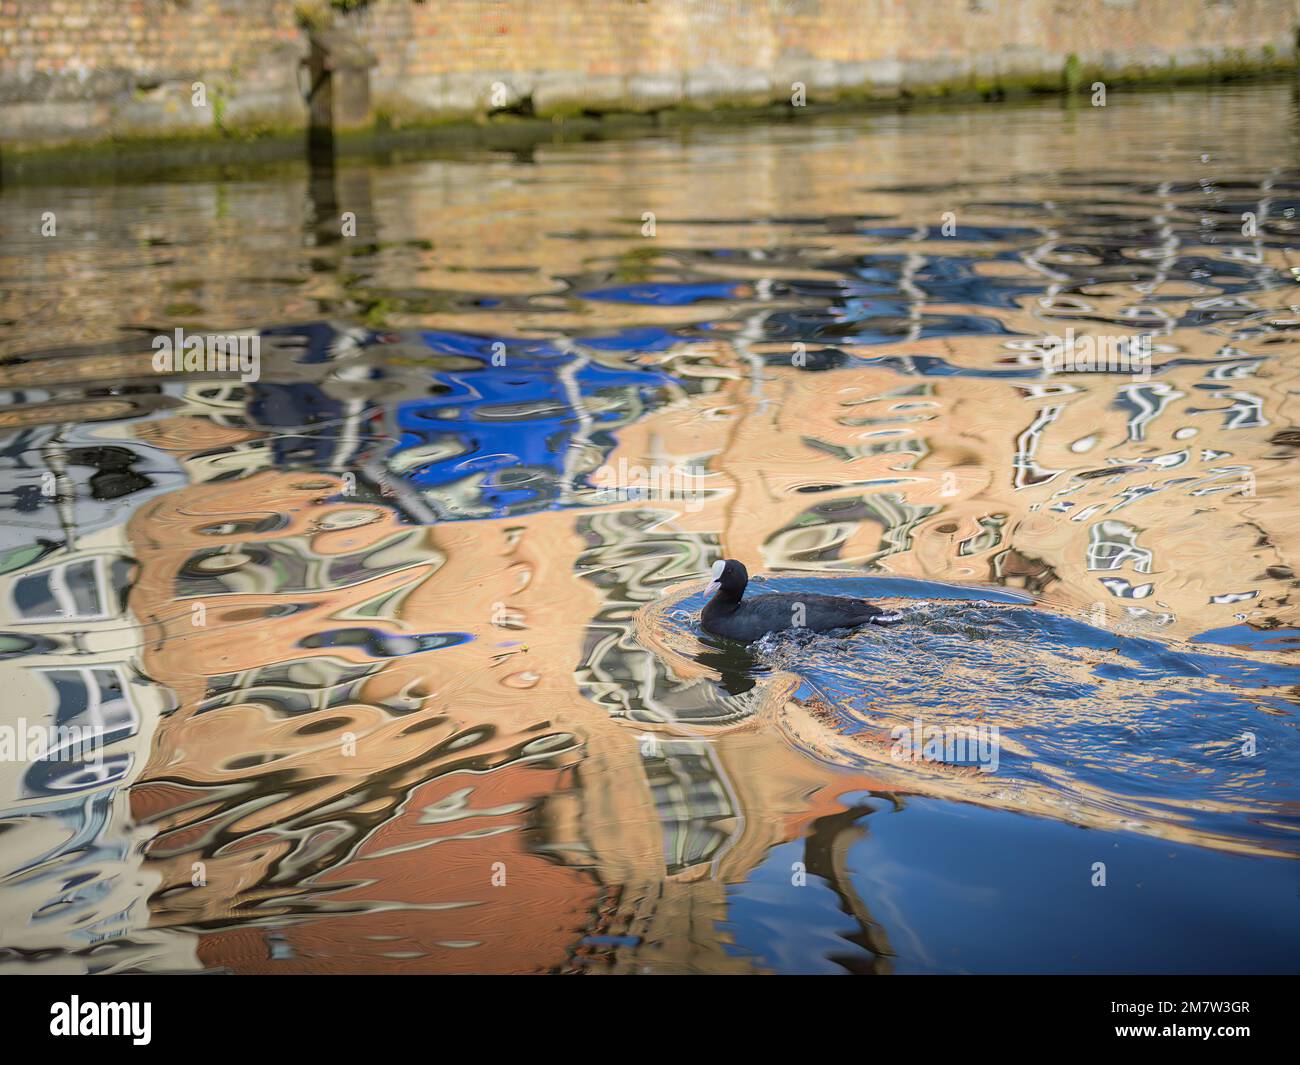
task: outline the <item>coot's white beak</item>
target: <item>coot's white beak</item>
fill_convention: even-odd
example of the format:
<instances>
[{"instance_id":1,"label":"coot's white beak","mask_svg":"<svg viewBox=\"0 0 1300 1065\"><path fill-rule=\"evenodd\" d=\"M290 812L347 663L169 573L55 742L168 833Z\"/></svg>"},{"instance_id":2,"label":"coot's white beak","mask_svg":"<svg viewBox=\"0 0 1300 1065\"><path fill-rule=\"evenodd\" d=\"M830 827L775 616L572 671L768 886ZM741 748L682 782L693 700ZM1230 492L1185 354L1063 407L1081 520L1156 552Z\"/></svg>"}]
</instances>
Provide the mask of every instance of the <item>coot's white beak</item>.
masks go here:
<instances>
[{"instance_id":1,"label":"coot's white beak","mask_svg":"<svg viewBox=\"0 0 1300 1065\"><path fill-rule=\"evenodd\" d=\"M711 571L712 581L705 590L706 597L711 599L716 592L720 589L720 582L726 566L726 560L719 559L712 564Z\"/></svg>"}]
</instances>

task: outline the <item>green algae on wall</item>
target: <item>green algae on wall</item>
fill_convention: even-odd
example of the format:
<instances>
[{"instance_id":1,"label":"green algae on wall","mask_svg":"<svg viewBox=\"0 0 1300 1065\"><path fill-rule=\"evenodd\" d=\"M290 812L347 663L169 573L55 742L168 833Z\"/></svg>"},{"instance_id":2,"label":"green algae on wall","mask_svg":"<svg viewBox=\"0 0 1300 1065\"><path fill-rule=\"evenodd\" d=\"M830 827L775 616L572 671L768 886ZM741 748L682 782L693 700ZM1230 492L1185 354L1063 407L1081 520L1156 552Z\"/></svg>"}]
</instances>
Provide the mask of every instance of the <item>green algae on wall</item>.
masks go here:
<instances>
[{"instance_id":1,"label":"green algae on wall","mask_svg":"<svg viewBox=\"0 0 1300 1065\"><path fill-rule=\"evenodd\" d=\"M378 61L370 76L371 122L338 136L344 150L432 140L524 143L562 134L600 135L649 121L662 124L796 117L827 107L877 107L938 101L997 100L1038 93L1085 94L1098 82L1113 86L1176 84L1293 73L1297 67L1294 0L1240 0L1231 6L1209 0L1148 0L1127 4L1023 0L1015 5L972 5L966 0L879 0L869 21L856 0L822 0L814 5L773 5L763 0L657 0L649 4L610 4L601 0L553 0L549 5L441 4L389 0L185 0L114 20L103 18L114 0L65 0L57 18L34 6L0 3L0 164L10 176L73 145L85 166L152 147L234 159L252 156L248 142L300 138L307 123L300 64L307 52L307 28L323 20L349 34ZM203 107L190 105L196 83L208 89Z\"/></svg>"}]
</instances>

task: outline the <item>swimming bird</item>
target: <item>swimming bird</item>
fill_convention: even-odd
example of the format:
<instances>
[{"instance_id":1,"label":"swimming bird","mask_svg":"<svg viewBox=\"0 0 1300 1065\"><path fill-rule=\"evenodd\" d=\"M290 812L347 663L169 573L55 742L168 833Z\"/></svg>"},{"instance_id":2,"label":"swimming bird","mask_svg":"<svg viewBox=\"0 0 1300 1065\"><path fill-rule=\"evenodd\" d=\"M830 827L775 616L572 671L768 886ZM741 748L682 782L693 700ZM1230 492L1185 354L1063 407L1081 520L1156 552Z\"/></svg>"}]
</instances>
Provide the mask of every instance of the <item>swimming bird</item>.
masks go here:
<instances>
[{"instance_id":1,"label":"swimming bird","mask_svg":"<svg viewBox=\"0 0 1300 1065\"><path fill-rule=\"evenodd\" d=\"M853 628L866 624L891 624L903 619L901 614L885 611L863 600L850 597L800 593L768 593L741 602L749 578L745 566L735 559L718 560L711 570L712 580L705 593L709 598L701 614L701 626L711 634L748 643L753 642L772 632L794 629L804 629L817 632Z\"/></svg>"}]
</instances>

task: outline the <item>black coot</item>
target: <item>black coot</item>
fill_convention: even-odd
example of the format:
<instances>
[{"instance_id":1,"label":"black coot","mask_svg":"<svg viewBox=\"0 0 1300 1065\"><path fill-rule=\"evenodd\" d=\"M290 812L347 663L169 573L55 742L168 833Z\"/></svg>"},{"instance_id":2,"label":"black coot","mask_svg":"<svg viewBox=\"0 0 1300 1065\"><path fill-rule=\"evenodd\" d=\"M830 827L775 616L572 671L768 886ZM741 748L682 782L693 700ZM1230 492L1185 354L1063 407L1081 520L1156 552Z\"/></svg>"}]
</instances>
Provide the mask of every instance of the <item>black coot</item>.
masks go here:
<instances>
[{"instance_id":1,"label":"black coot","mask_svg":"<svg viewBox=\"0 0 1300 1065\"><path fill-rule=\"evenodd\" d=\"M738 560L725 560L714 563L711 583L705 591L710 597L701 614L701 626L714 635L749 643L753 642L772 632L794 629L803 629L819 632L857 627L866 624L891 624L901 620L901 614L887 612L863 600L848 597L811 594L777 593L764 594L741 602L748 580L747 570Z\"/></svg>"}]
</instances>

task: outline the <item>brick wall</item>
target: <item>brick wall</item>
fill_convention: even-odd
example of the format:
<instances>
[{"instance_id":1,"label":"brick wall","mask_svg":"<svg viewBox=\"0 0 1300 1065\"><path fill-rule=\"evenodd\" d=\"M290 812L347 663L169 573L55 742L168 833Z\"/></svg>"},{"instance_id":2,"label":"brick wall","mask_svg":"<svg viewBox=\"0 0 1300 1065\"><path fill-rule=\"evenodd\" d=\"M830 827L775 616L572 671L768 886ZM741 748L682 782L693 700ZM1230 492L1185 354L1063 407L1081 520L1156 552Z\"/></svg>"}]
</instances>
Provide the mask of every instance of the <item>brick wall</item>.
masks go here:
<instances>
[{"instance_id":1,"label":"brick wall","mask_svg":"<svg viewBox=\"0 0 1300 1065\"><path fill-rule=\"evenodd\" d=\"M1059 82L1067 57L1075 53L1086 67L1115 73L1205 65L1277 65L1293 61L1300 0L596 0L373 0L370 9L340 17L378 56L372 80L376 108L397 123L486 113L499 103L540 113L789 100L792 82L804 82L810 100L859 91L887 95L941 85L1019 81ZM305 119L297 66L307 47L296 21L294 0L0 0L0 137L10 141L96 138L113 135L302 127ZM192 105L195 80L208 88L207 106Z\"/></svg>"},{"instance_id":2,"label":"brick wall","mask_svg":"<svg viewBox=\"0 0 1300 1065\"><path fill-rule=\"evenodd\" d=\"M304 45L289 0L0 0L0 132L6 139L209 130L222 123L232 128L301 124L303 107L296 85L296 65ZM203 80L208 106L194 107L192 84Z\"/></svg>"}]
</instances>

